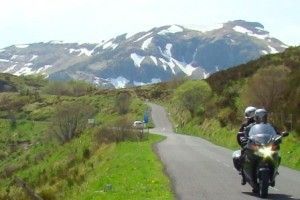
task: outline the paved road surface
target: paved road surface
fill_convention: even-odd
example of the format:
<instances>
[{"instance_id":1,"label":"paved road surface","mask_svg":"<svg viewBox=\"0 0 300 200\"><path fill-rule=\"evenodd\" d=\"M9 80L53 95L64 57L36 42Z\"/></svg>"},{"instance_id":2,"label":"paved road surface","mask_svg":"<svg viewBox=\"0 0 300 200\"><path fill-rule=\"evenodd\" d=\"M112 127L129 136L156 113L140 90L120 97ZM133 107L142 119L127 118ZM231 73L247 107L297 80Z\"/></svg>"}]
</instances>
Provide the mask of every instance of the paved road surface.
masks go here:
<instances>
[{"instance_id":1,"label":"paved road surface","mask_svg":"<svg viewBox=\"0 0 300 200\"><path fill-rule=\"evenodd\" d=\"M164 109L160 106L154 104L150 104L152 108L152 117L156 128L151 131L167 136L167 139L157 144L157 151L165 166L166 170L172 181L177 199L184 200L216 200L220 199L225 200L250 200L258 198L252 194L250 185L240 186L240 177L237 172L233 167L231 156L233 151L212 144L209 142L200 138L173 133L171 124ZM277 185L273 188L269 188L269 199L278 199L282 200L289 199L300 199L300 173L284 167L279 168L280 175L277 178Z\"/></svg>"}]
</instances>

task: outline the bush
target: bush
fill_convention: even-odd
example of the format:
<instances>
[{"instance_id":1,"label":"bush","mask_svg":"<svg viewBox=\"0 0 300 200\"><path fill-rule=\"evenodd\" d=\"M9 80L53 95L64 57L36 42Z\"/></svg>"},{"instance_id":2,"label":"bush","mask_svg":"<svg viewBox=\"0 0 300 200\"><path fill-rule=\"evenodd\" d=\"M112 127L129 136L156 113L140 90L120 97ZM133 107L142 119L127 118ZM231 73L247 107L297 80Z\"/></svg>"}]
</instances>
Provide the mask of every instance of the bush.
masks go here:
<instances>
[{"instance_id":1,"label":"bush","mask_svg":"<svg viewBox=\"0 0 300 200\"><path fill-rule=\"evenodd\" d=\"M20 167L16 165L9 165L5 166L1 175L2 178L8 178L12 177L14 173L20 169Z\"/></svg>"},{"instance_id":2,"label":"bush","mask_svg":"<svg viewBox=\"0 0 300 200\"><path fill-rule=\"evenodd\" d=\"M127 92L122 92L117 95L115 103L115 107L118 113L123 115L128 113L130 107L131 101L131 95Z\"/></svg>"},{"instance_id":3,"label":"bush","mask_svg":"<svg viewBox=\"0 0 300 200\"><path fill-rule=\"evenodd\" d=\"M84 148L83 153L83 159L89 159L91 155L91 153L89 149L90 148Z\"/></svg>"},{"instance_id":4,"label":"bush","mask_svg":"<svg viewBox=\"0 0 300 200\"><path fill-rule=\"evenodd\" d=\"M84 104L80 102L73 102L69 103L64 103L61 105L57 105L55 113L52 119L52 122L49 128L50 128L50 132L52 132L58 139L61 143L64 143L69 141L74 137L79 134L84 130L87 124L89 118L93 115L95 111L93 107Z\"/></svg>"},{"instance_id":5,"label":"bush","mask_svg":"<svg viewBox=\"0 0 300 200\"><path fill-rule=\"evenodd\" d=\"M0 151L0 161L5 159L8 155L6 152Z\"/></svg>"},{"instance_id":6,"label":"bush","mask_svg":"<svg viewBox=\"0 0 300 200\"><path fill-rule=\"evenodd\" d=\"M48 83L48 84L44 89L43 91L48 94L56 95L73 96L81 96L86 95L91 92L96 90L96 88L92 85L86 82L82 81L78 81L72 80L73 81L63 82L58 82L60 81L52 82Z\"/></svg>"},{"instance_id":7,"label":"bush","mask_svg":"<svg viewBox=\"0 0 300 200\"><path fill-rule=\"evenodd\" d=\"M103 143L105 144L117 142L128 141L139 141L145 139L146 134L139 131L135 129L133 129L131 124L126 117L124 117L120 119L115 123L117 125L114 127L109 127L105 126L98 128L97 127L94 131L94 140L98 145Z\"/></svg>"},{"instance_id":8,"label":"bush","mask_svg":"<svg viewBox=\"0 0 300 200\"><path fill-rule=\"evenodd\" d=\"M190 112L192 119L197 113L197 111L199 107L204 107L206 103L207 100L211 97L212 93L210 86L204 81L187 81L176 89L174 96L174 100L175 102L178 106L187 110Z\"/></svg>"}]
</instances>

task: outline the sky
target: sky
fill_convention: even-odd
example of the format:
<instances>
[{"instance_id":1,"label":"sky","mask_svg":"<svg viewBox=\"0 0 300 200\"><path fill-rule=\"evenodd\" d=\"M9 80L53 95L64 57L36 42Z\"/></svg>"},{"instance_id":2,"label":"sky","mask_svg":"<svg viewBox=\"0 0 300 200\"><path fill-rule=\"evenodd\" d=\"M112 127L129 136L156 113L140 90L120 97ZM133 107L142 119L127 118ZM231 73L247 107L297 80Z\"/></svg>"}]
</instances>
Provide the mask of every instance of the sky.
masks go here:
<instances>
[{"instance_id":1,"label":"sky","mask_svg":"<svg viewBox=\"0 0 300 200\"><path fill-rule=\"evenodd\" d=\"M61 40L65 42L85 42L98 43L124 33L133 33L142 31L146 31L154 27L174 24L194 26L205 26L240 19L262 23L272 36L277 38L289 45L300 45L300 1L296 0L210 0L208 1L200 0L96 0L0 0L0 49L15 44L24 44L38 42L46 42L52 40Z\"/></svg>"}]
</instances>

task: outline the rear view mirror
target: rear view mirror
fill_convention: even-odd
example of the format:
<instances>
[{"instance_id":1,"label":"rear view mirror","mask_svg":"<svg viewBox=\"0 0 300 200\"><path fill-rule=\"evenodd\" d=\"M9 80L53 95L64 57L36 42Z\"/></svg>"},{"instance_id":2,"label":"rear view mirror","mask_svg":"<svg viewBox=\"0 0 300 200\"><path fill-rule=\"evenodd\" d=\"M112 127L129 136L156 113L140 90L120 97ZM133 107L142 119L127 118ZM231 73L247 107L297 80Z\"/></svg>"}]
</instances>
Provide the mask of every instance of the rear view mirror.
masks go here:
<instances>
[{"instance_id":1,"label":"rear view mirror","mask_svg":"<svg viewBox=\"0 0 300 200\"><path fill-rule=\"evenodd\" d=\"M289 135L289 134L290 133L285 131L281 133L282 137L285 137Z\"/></svg>"},{"instance_id":2,"label":"rear view mirror","mask_svg":"<svg viewBox=\"0 0 300 200\"><path fill-rule=\"evenodd\" d=\"M280 144L282 142L281 138L284 136L277 136L274 140L275 145L276 144Z\"/></svg>"}]
</instances>

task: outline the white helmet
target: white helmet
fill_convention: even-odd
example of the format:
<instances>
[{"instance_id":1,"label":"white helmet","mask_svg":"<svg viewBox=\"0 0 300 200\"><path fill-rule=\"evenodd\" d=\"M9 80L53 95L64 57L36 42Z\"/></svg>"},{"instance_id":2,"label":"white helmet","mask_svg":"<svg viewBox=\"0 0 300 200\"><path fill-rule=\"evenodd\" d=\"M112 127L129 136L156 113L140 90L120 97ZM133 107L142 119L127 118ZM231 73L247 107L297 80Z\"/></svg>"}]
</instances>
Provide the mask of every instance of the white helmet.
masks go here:
<instances>
[{"instance_id":1,"label":"white helmet","mask_svg":"<svg viewBox=\"0 0 300 200\"><path fill-rule=\"evenodd\" d=\"M256 108L252 106L250 106L246 108L245 111L245 118L249 119L254 117L255 115Z\"/></svg>"}]
</instances>

